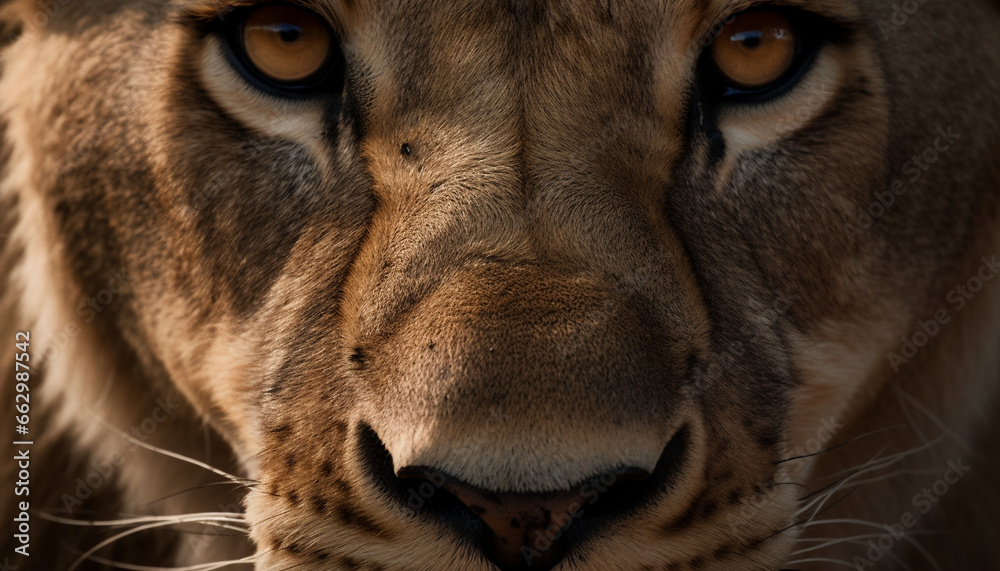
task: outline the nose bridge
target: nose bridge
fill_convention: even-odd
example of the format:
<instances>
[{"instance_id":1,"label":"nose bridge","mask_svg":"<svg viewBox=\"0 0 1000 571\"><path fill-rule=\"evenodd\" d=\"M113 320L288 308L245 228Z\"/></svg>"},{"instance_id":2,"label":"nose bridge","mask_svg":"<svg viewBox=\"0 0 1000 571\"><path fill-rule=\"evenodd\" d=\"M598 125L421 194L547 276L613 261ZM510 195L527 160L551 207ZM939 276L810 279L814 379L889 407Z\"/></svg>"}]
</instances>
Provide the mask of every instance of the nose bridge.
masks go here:
<instances>
[{"instance_id":1,"label":"nose bridge","mask_svg":"<svg viewBox=\"0 0 1000 571\"><path fill-rule=\"evenodd\" d=\"M643 44L634 27L652 24L634 21L634 12L599 3L544 2L513 0L475 8L458 2L443 31L441 22L428 22L417 13L384 26L405 26L410 37L415 27L428 26L422 33L436 40L393 47L399 52L371 84L363 150L381 207L378 223L398 228L391 236L406 235L409 243L374 246L399 264L426 258L417 240L433 246L424 250L452 265L466 256L491 256L527 263L557 260L583 268L606 265L611 273L624 273L619 244L634 243L639 251L651 249L649 219L668 180L677 138L669 135L655 103L654 47ZM438 244L448 244L446 257L441 255Z\"/></svg>"},{"instance_id":2,"label":"nose bridge","mask_svg":"<svg viewBox=\"0 0 1000 571\"><path fill-rule=\"evenodd\" d=\"M532 56L521 61L520 160L525 191L526 211L531 219L532 243L542 256L616 275L627 275L646 257L654 256L671 237L662 210L662 197L669 187L682 140L677 130L680 111L673 97L664 97L664 76L657 64L659 47L648 39L661 35L640 33L663 16L654 10L642 21L634 20L637 12L608 3L580 3L553 1L540 20L525 28L520 40ZM677 251L675 242L666 247Z\"/></svg>"}]
</instances>

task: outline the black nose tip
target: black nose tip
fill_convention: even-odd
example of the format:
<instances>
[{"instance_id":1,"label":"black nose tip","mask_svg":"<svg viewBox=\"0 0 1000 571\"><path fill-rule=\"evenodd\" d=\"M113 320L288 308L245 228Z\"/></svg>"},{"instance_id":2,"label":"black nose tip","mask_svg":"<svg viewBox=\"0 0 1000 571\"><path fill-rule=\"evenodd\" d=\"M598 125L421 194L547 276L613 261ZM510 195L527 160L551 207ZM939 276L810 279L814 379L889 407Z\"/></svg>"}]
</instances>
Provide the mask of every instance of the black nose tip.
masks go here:
<instances>
[{"instance_id":1,"label":"black nose tip","mask_svg":"<svg viewBox=\"0 0 1000 571\"><path fill-rule=\"evenodd\" d=\"M591 518L589 511L599 504L607 511L615 511L617 505L606 501L613 489L619 496L630 493L623 483L643 481L651 475L647 471L636 468L615 469L596 475L569 491L535 494L496 493L475 487L435 470L423 468L407 468L400 471L400 477L428 481L444 488L481 520L488 528L483 547L487 556L503 570L547 570L555 566L562 558L570 542L568 532L578 519Z\"/></svg>"},{"instance_id":2,"label":"black nose tip","mask_svg":"<svg viewBox=\"0 0 1000 571\"><path fill-rule=\"evenodd\" d=\"M444 472L424 467L406 467L395 473L391 456L375 432L367 426L361 426L359 448L369 476L382 492L408 508L419 520L437 523L453 530L456 539L477 548L502 571L548 571L557 565L565 555L582 545L591 537L606 530L609 525L627 518L668 490L682 466L688 444L688 429L680 430L664 450L652 474L642 469L625 467L615 468L596 474L565 491L534 494L497 493L472 486Z\"/></svg>"}]
</instances>

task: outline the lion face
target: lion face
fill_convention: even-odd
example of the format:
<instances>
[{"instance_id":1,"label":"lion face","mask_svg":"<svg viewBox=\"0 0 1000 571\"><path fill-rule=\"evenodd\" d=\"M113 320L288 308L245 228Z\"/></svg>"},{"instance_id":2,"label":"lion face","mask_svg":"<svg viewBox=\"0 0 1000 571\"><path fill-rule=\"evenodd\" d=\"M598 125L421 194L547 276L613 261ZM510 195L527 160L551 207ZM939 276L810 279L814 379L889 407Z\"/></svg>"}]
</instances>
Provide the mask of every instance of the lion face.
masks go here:
<instances>
[{"instance_id":1,"label":"lion face","mask_svg":"<svg viewBox=\"0 0 1000 571\"><path fill-rule=\"evenodd\" d=\"M35 249L60 244L49 272L87 292L113 270L129 275L130 290L97 336L119 347L147 381L174 385L227 442L253 485L245 504L258 569L701 569L782 568L796 541L801 492L795 485L814 464L800 452L806 440L840 425L873 396L888 368L881 356L926 297L892 295L901 282L922 293L931 279L905 269L888 276L883 261L907 241L926 228L969 223L973 201L932 195L944 173L927 168L883 209L885 219L862 228L857 215L890 186L908 133L923 133L942 156L968 134L959 119L922 115L923 127L899 124L891 98L899 68L888 64L873 15L886 3L845 1L745 2L424 2L319 1L298 3L94 1L65 6L44 29L29 25L6 61L3 104L25 190L18 207L45 231Z\"/></svg>"}]
</instances>

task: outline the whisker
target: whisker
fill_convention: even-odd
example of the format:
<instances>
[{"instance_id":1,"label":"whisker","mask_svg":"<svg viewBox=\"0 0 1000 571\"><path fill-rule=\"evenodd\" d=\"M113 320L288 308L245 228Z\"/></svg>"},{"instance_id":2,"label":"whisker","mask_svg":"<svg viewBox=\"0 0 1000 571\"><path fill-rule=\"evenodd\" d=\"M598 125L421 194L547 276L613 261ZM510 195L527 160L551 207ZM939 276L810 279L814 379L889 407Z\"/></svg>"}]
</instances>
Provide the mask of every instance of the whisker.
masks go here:
<instances>
[{"instance_id":1,"label":"whisker","mask_svg":"<svg viewBox=\"0 0 1000 571\"><path fill-rule=\"evenodd\" d=\"M946 435L942 435L918 447L891 455L878 461L883 462L889 461L891 463L899 459L927 450L946 438ZM814 480L815 481L820 481L837 477L843 474L849 473L865 466L864 464L857 466L838 471ZM879 454L885 450L884 447Z\"/></svg>"},{"instance_id":2,"label":"whisker","mask_svg":"<svg viewBox=\"0 0 1000 571\"><path fill-rule=\"evenodd\" d=\"M748 554L730 550L727 550L726 553L734 554L742 557L748 560L752 563L757 566L764 571L769 571L770 568L771 567L749 556Z\"/></svg>"},{"instance_id":3,"label":"whisker","mask_svg":"<svg viewBox=\"0 0 1000 571\"><path fill-rule=\"evenodd\" d=\"M949 426L922 403L897 385L894 385L894 391L897 396L905 399L933 422L944 432L943 436L949 436L968 453L971 453L974 449L966 440L962 438ZM926 439L910 414L906 406L902 406L903 411L912 428L925 440Z\"/></svg>"},{"instance_id":4,"label":"whisker","mask_svg":"<svg viewBox=\"0 0 1000 571\"><path fill-rule=\"evenodd\" d=\"M916 541L910 537L904 534L904 539L906 539L917 551L921 553L928 562L933 566L936 571L943 571L941 567L926 549Z\"/></svg>"},{"instance_id":5,"label":"whisker","mask_svg":"<svg viewBox=\"0 0 1000 571\"><path fill-rule=\"evenodd\" d=\"M124 439L136 445L146 449L196 466L212 472L242 486L246 486L251 483L258 483L257 481L248 479L233 475L195 459L156 446L142 441L129 434L122 431L106 422L102 422L106 427L120 435Z\"/></svg>"},{"instance_id":6,"label":"whisker","mask_svg":"<svg viewBox=\"0 0 1000 571\"><path fill-rule=\"evenodd\" d=\"M256 555L240 559L210 563L194 565L182 567L155 567L131 564L109 560L95 556L91 556L90 560L100 564L120 569L135 571L212 571L234 565L243 565L254 564L257 558Z\"/></svg>"},{"instance_id":7,"label":"whisker","mask_svg":"<svg viewBox=\"0 0 1000 571\"><path fill-rule=\"evenodd\" d=\"M883 536L876 533L860 535L830 539L825 543L794 551L787 556L794 557L806 554L808 552L826 548L835 545L839 545L843 543L850 543L856 545L866 545L864 539L876 539ZM911 567L896 554L890 550L884 553L902 567L906 571L914 571Z\"/></svg>"},{"instance_id":8,"label":"whisker","mask_svg":"<svg viewBox=\"0 0 1000 571\"><path fill-rule=\"evenodd\" d=\"M882 534L864 534L860 535L840 538L816 538L799 540L804 542L811 541L817 541L824 542L820 545L812 546L797 550L791 553L789 557L799 556L809 552L818 550L843 543L847 543L864 546L867 545L864 540L873 540L882 537ZM901 558L890 550L884 553L895 561L907 571L913 571L911 567ZM913 535L925 535L934 534L934 532L917 532L907 532Z\"/></svg>"},{"instance_id":9,"label":"whisker","mask_svg":"<svg viewBox=\"0 0 1000 571\"><path fill-rule=\"evenodd\" d=\"M823 538L802 538L796 541L803 543L817 542L815 543L826 542L837 543L847 541L852 541L877 538L881 536L880 534L864 534L855 536L836 538L825 537ZM822 544L821 546L811 547L790 553L793 555L810 550L817 549L827 546Z\"/></svg>"},{"instance_id":10,"label":"whisker","mask_svg":"<svg viewBox=\"0 0 1000 571\"><path fill-rule=\"evenodd\" d=\"M255 523L259 526L264 523L266 523L272 520L286 515L292 513L293 509L289 508L276 514L260 520Z\"/></svg>"},{"instance_id":11,"label":"whisker","mask_svg":"<svg viewBox=\"0 0 1000 571\"><path fill-rule=\"evenodd\" d=\"M800 523L799 525L804 528L813 527L818 525L839 524L853 524L861 526L878 528L883 531L885 530L878 524L871 521L852 518L838 518L834 519L818 520Z\"/></svg>"},{"instance_id":12,"label":"whisker","mask_svg":"<svg viewBox=\"0 0 1000 571\"><path fill-rule=\"evenodd\" d=\"M842 479L831 489L818 496L797 510L795 515L797 516L811 509L813 505L817 505L815 509L809 517L807 521L812 520L824 506L827 501L839 491L844 486L851 482L852 479L869 472L883 468L882 461L878 465L861 468L854 473Z\"/></svg>"},{"instance_id":13,"label":"whisker","mask_svg":"<svg viewBox=\"0 0 1000 571\"><path fill-rule=\"evenodd\" d=\"M756 542L757 546L776 537L786 532L800 527L804 523L800 521L801 522L794 522L776 531ZM825 509L831 508L851 494L852 490L846 493L840 498L839 498L832 504ZM744 547L750 547L750 545L744 544Z\"/></svg>"},{"instance_id":14,"label":"whisker","mask_svg":"<svg viewBox=\"0 0 1000 571\"><path fill-rule=\"evenodd\" d=\"M786 482L773 482L766 484L765 488L769 489L780 486L793 486L802 488L806 488L807 486L806 484L799 482L790 481Z\"/></svg>"},{"instance_id":15,"label":"whisker","mask_svg":"<svg viewBox=\"0 0 1000 571\"><path fill-rule=\"evenodd\" d=\"M825 494L845 480L850 475L844 476L837 480L821 487L799 498L800 503ZM799 512L806 508L800 507ZM821 478L824 480L828 478ZM813 481L817 482L819 479Z\"/></svg>"},{"instance_id":16,"label":"whisker","mask_svg":"<svg viewBox=\"0 0 1000 571\"><path fill-rule=\"evenodd\" d=\"M796 541L803 543L830 541L836 539L844 539L842 538L820 537L810 537L808 538L800 538ZM931 531L918 530L916 531L906 531L911 535L943 535L947 532ZM881 537L882 534L873 534L869 535L865 534L866 535L851 536L851 538L874 538Z\"/></svg>"},{"instance_id":17,"label":"whisker","mask_svg":"<svg viewBox=\"0 0 1000 571\"><path fill-rule=\"evenodd\" d=\"M227 523L220 523L209 519L194 517L177 516L171 521L159 521L135 527L117 534L99 543L95 546L84 553L71 565L67 571L73 571L92 556L100 550L124 538L146 530L159 528L184 523L200 523L211 526L234 530L246 533L246 529L229 526Z\"/></svg>"},{"instance_id":18,"label":"whisker","mask_svg":"<svg viewBox=\"0 0 1000 571\"><path fill-rule=\"evenodd\" d=\"M832 490L813 500L798 510L796 514L800 514L811 508L812 505L818 502L818 506L809 519L813 519L826 502L831 497L841 488L860 476L866 474L885 468L908 457L930 448L934 446L946 436L942 435L934 440L916 448L894 454L876 461L874 458L867 463L856 469L854 473L844 479ZM854 484L855 489L858 484ZM877 457L882 451L875 456Z\"/></svg>"},{"instance_id":19,"label":"whisker","mask_svg":"<svg viewBox=\"0 0 1000 571\"><path fill-rule=\"evenodd\" d=\"M139 524L159 522L169 522L186 523L208 521L234 523L245 523L244 518L240 515L227 512L211 512L188 514L181 516L148 516L115 520L80 520L55 516L40 510L39 517L57 523L79 526L96 527L118 527ZM182 522L178 518L184 518L187 520Z\"/></svg>"},{"instance_id":20,"label":"whisker","mask_svg":"<svg viewBox=\"0 0 1000 571\"><path fill-rule=\"evenodd\" d=\"M874 522L864 520L849 518L839 518L835 519L811 521L803 523L801 527L810 527L814 525L841 524L851 524L884 530L883 526ZM902 539L911 545L926 558L936 571L943 571L930 554L908 533L903 535Z\"/></svg>"},{"instance_id":21,"label":"whisker","mask_svg":"<svg viewBox=\"0 0 1000 571\"><path fill-rule=\"evenodd\" d=\"M835 500L816 512L809 518L810 520L815 519L816 515L822 514L832 509L853 494L858 488L853 488L845 491L844 494L837 498ZM829 496L833 498L833 495Z\"/></svg>"},{"instance_id":22,"label":"whisker","mask_svg":"<svg viewBox=\"0 0 1000 571\"><path fill-rule=\"evenodd\" d=\"M904 428L908 425L902 424L898 424L868 432L855 437L835 446L812 453L783 459L776 462L776 464L780 464L802 459L814 457L836 450L856 442L864 438L883 432L900 428Z\"/></svg>"},{"instance_id":23,"label":"whisker","mask_svg":"<svg viewBox=\"0 0 1000 571\"><path fill-rule=\"evenodd\" d=\"M940 469L900 469L895 471L875 477L857 481L853 483L853 486L859 487L876 483L904 475L936 475L940 474Z\"/></svg>"},{"instance_id":24,"label":"whisker","mask_svg":"<svg viewBox=\"0 0 1000 571\"><path fill-rule=\"evenodd\" d=\"M251 487L255 484L245 484L228 481L223 481L219 482L213 482L192 487L179 491L138 506L138 508L146 508L181 495L217 486L230 486Z\"/></svg>"}]
</instances>

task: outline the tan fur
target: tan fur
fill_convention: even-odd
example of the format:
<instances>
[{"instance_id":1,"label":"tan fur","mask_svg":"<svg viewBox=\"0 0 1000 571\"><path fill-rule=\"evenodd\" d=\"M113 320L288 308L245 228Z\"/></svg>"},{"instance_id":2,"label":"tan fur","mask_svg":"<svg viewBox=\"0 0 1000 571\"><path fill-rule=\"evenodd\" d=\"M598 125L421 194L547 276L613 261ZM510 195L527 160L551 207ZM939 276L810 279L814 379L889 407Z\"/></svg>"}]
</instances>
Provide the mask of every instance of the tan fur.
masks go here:
<instances>
[{"instance_id":1,"label":"tan fur","mask_svg":"<svg viewBox=\"0 0 1000 571\"><path fill-rule=\"evenodd\" d=\"M566 555L536 568L566 570L986 569L1000 564L992 536L1000 523L1000 466L993 452L1000 438L1000 278L956 308L950 293L1000 250L1000 78L997 2L928 0L886 38L880 25L894 16L889 0L795 0L780 3L841 23L849 39L827 45L793 90L770 102L713 107L698 98L696 66L714 26L731 14L765 3L743 0L649 2L314 0L302 3L327 18L340 39L349 72L344 97L286 100L258 91L231 68L217 34L202 35L199 26L244 0L0 0L0 367L11 367L16 331L32 332L32 557L9 560L28 569L63 569L110 535L66 521L216 513L137 533L102 549L80 569L108 569L112 562L170 567L242 559L260 569L496 570L489 532L439 484L428 507L407 506L415 470L513 501L576 493L596 476L626 467L653 473L635 506L608 492L608 520L585 514L569 528ZM941 132L960 135L866 230L857 221ZM870 566L870 544L899 522L956 462L972 467ZM949 318L912 360L894 367L889 355L943 309ZM11 522L20 499L4 492L0 517ZM5 490L13 490L13 463L0 463ZM12 406L3 405L1 426L14 427ZM0 559L18 544L5 532ZM13 395L12 375L3 375L0 390Z\"/></svg>"}]
</instances>

